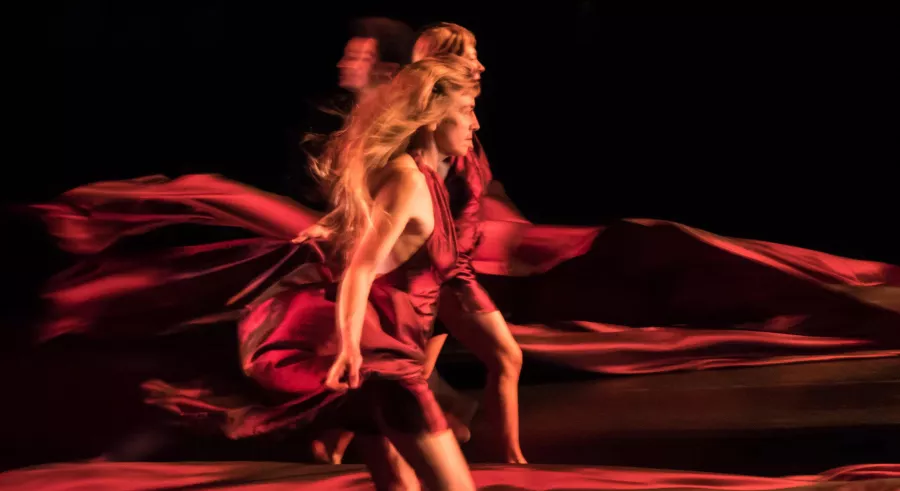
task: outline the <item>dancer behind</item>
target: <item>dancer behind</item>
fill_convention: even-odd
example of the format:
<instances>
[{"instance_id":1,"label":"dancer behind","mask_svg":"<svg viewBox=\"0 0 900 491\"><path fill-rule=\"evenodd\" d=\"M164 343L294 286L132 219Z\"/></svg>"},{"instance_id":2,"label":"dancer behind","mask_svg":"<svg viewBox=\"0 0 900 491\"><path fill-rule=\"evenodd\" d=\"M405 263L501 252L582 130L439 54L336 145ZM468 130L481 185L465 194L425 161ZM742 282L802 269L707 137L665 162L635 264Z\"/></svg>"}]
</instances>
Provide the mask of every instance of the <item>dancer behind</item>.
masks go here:
<instances>
[{"instance_id":1,"label":"dancer behind","mask_svg":"<svg viewBox=\"0 0 900 491\"><path fill-rule=\"evenodd\" d=\"M414 37L412 29L402 22L385 18L363 18L353 22L351 26L351 38L346 44L343 56L337 65L339 69L339 87L352 92L358 101L362 100L383 83L389 82L400 69L411 61L410 50Z\"/></svg>"},{"instance_id":2,"label":"dancer behind","mask_svg":"<svg viewBox=\"0 0 900 491\"><path fill-rule=\"evenodd\" d=\"M526 463L519 442L518 385L522 362L522 353L505 320L484 289L478 283L471 261L480 238L481 204L493 179L484 150L475 138L473 150L461 157L452 157L444 162L445 181L456 223L461 274L443 287L439 318L448 331L487 366L487 374L483 405L488 426L498 432L493 439L499 446L498 450L509 463ZM441 23L423 30L416 41L413 52L413 61L435 56L458 55L469 61L477 80L485 70L478 58L474 33L453 23ZM435 337L427 352L436 357L446 337ZM427 366L433 366L436 360L427 361Z\"/></svg>"},{"instance_id":3,"label":"dancer behind","mask_svg":"<svg viewBox=\"0 0 900 491\"><path fill-rule=\"evenodd\" d=\"M345 117L355 105L369 97L378 87L391 80L400 69L411 62L411 52L415 36L413 30L405 23L391 19L378 17L355 19L350 26L350 36L345 46L343 55L336 65L339 71L338 84L341 93L332 93L312 107L308 107L307 120L308 128L301 133L322 136L329 135L343 126ZM320 156L322 148L307 148L307 153ZM294 140L291 147L296 147Z\"/></svg>"},{"instance_id":4,"label":"dancer behind","mask_svg":"<svg viewBox=\"0 0 900 491\"><path fill-rule=\"evenodd\" d=\"M302 124L288 131L287 149L291 163L285 181L291 183L284 194L303 197L306 204L321 209L328 205L319 188L309 174L308 155L320 155L323 150L324 137L343 127L344 118L357 102L367 97L378 87L391 79L401 68L411 62L411 50L416 37L413 29L403 22L383 17L367 17L353 20L349 26L348 40L338 64L338 87L309 101L299 113ZM316 138L304 138L304 135L316 135ZM296 145L299 140L304 140L303 145Z\"/></svg>"},{"instance_id":5,"label":"dancer behind","mask_svg":"<svg viewBox=\"0 0 900 491\"><path fill-rule=\"evenodd\" d=\"M459 274L443 286L439 317L443 324L464 346L475 354L487 367L487 382L484 394L485 419L489 427L497 432L490 440L496 441L503 459L510 463L526 463L519 441L518 406L518 384L522 363L522 353L502 315L478 282L470 261L480 236L480 207L492 178L487 158L479 142L475 138L473 149L463 156L449 158L439 163L438 173L444 177L456 226L459 249ZM475 80L479 80L485 69L477 58L475 34L461 26L449 23L440 23L423 30L417 39L413 51L413 60L450 55L459 56L470 62ZM345 434L336 439L331 452L324 451L326 444L320 441L314 443L316 458L339 464L352 436ZM432 369L447 335L439 334L430 338L427 349L426 371ZM310 237L326 237L328 232L318 224L300 234L296 241L300 242Z\"/></svg>"}]
</instances>

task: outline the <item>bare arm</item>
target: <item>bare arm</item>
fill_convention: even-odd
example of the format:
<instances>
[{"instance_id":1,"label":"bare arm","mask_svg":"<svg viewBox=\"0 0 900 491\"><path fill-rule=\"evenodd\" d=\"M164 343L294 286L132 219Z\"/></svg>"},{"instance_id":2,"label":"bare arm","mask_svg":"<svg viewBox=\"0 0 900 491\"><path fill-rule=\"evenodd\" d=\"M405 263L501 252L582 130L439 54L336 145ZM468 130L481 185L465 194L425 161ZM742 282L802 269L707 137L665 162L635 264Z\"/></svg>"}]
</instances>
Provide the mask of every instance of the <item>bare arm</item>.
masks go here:
<instances>
[{"instance_id":1,"label":"bare arm","mask_svg":"<svg viewBox=\"0 0 900 491\"><path fill-rule=\"evenodd\" d=\"M388 258L395 244L413 217L415 207L428 192L424 177L416 168L401 168L393 172L375 198L372 226L363 236L352 255L340 284L337 299L337 321L342 343L342 350L351 353L358 353L363 323L368 304L368 297L379 266ZM350 386L354 386L351 373Z\"/></svg>"},{"instance_id":2,"label":"bare arm","mask_svg":"<svg viewBox=\"0 0 900 491\"><path fill-rule=\"evenodd\" d=\"M318 239L327 240L331 237L331 231L325 224L328 219L330 214L335 212L332 211L328 214L323 215L317 222L300 232L292 241L294 243L301 243L311 239L314 240Z\"/></svg>"},{"instance_id":3,"label":"bare arm","mask_svg":"<svg viewBox=\"0 0 900 491\"><path fill-rule=\"evenodd\" d=\"M498 310L487 293L479 284L471 261L481 237L481 227L482 215L481 206L492 178L488 161L484 151L477 139L475 149L464 158L464 174L457 176L468 189L468 199L455 218L458 250L457 275L446 285L455 291L463 309L469 313L492 312Z\"/></svg>"}]
</instances>

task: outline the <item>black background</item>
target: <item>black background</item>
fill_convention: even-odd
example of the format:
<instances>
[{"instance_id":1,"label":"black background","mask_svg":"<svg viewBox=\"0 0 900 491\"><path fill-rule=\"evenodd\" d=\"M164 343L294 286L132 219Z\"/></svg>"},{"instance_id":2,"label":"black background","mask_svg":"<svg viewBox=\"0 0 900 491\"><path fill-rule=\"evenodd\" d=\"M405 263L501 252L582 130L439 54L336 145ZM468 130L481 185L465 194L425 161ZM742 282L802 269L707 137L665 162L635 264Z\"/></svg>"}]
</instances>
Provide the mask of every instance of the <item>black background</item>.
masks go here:
<instances>
[{"instance_id":1,"label":"black background","mask_svg":"<svg viewBox=\"0 0 900 491\"><path fill-rule=\"evenodd\" d=\"M63 160L60 167L15 186L16 201L44 200L67 188L95 180L127 178L154 173L216 172L280 192L291 193L297 163L291 157L307 100L335 86L337 62L345 42L347 18L373 14L388 15L418 25L439 20L457 21L477 33L481 58L488 69L478 109L484 142L496 176L528 218L536 222L591 224L625 216L670 219L719 233L788 243L866 259L896 261L898 242L892 237L894 182L889 176L896 164L897 81L890 64L887 17L820 16L711 16L607 14L591 2L548 2L528 8L486 10L473 5L396 5L381 9L343 2L276 6L265 2L183 2L179 5L153 2L81 3L70 5L54 31L54 47L64 63Z\"/></svg>"}]
</instances>

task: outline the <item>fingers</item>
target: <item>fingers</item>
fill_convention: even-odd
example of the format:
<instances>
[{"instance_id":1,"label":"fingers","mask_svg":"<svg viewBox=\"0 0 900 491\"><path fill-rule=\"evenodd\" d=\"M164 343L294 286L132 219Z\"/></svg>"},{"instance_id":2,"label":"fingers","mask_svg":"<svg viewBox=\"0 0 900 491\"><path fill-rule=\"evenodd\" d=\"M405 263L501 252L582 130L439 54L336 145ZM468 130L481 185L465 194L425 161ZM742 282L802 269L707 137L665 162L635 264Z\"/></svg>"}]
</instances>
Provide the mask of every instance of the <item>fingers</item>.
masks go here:
<instances>
[{"instance_id":1,"label":"fingers","mask_svg":"<svg viewBox=\"0 0 900 491\"><path fill-rule=\"evenodd\" d=\"M327 239L330 235L328 230L323 227L318 226L314 225L299 233L291 242L296 244L304 242L308 240L315 239Z\"/></svg>"},{"instance_id":2,"label":"fingers","mask_svg":"<svg viewBox=\"0 0 900 491\"><path fill-rule=\"evenodd\" d=\"M348 376L349 388L354 389L359 388L360 384L360 375L359 373L360 369L358 365L349 367Z\"/></svg>"},{"instance_id":3,"label":"fingers","mask_svg":"<svg viewBox=\"0 0 900 491\"><path fill-rule=\"evenodd\" d=\"M328 389L338 392L345 391L349 389L349 385L346 383L337 381L329 379L326 380L325 385Z\"/></svg>"},{"instance_id":4,"label":"fingers","mask_svg":"<svg viewBox=\"0 0 900 491\"><path fill-rule=\"evenodd\" d=\"M348 390L348 384L340 381L341 378L344 373L346 366L344 362L338 362L332 366L327 375L324 384L328 389L338 391Z\"/></svg>"},{"instance_id":5,"label":"fingers","mask_svg":"<svg viewBox=\"0 0 900 491\"><path fill-rule=\"evenodd\" d=\"M361 380L360 372L363 359L359 356L347 355L342 354L337 358L327 374L324 384L327 388L337 391L360 388ZM341 380L346 376L346 382Z\"/></svg>"},{"instance_id":6,"label":"fingers","mask_svg":"<svg viewBox=\"0 0 900 491\"><path fill-rule=\"evenodd\" d=\"M301 243L316 237L321 234L317 234L317 226L313 225L300 232L291 242L295 244Z\"/></svg>"},{"instance_id":7,"label":"fingers","mask_svg":"<svg viewBox=\"0 0 900 491\"><path fill-rule=\"evenodd\" d=\"M320 234L317 234L314 226L302 231L293 239L292 238L292 243L296 244L301 243L314 238L318 238Z\"/></svg>"}]
</instances>

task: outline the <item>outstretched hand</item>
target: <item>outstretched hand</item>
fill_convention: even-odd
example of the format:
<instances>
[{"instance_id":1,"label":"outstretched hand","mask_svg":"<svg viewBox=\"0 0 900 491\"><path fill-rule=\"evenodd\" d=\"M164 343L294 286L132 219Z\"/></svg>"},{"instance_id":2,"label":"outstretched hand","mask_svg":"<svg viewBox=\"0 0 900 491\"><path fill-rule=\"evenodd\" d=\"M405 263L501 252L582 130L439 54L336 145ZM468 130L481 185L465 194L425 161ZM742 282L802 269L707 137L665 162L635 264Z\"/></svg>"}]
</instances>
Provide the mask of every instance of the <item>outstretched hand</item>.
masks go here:
<instances>
[{"instance_id":1,"label":"outstretched hand","mask_svg":"<svg viewBox=\"0 0 900 491\"><path fill-rule=\"evenodd\" d=\"M357 389L360 385L360 370L362 362L362 356L358 350L342 349L335 360L328 373L325 380L325 386L332 390L339 391L343 391L349 389Z\"/></svg>"},{"instance_id":2,"label":"outstretched hand","mask_svg":"<svg viewBox=\"0 0 900 491\"><path fill-rule=\"evenodd\" d=\"M313 240L318 239L327 240L332 234L331 230L324 226L318 223L316 223L299 233L291 242L296 244L304 242L308 240Z\"/></svg>"}]
</instances>

